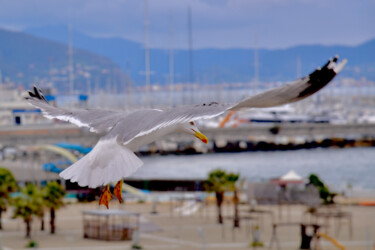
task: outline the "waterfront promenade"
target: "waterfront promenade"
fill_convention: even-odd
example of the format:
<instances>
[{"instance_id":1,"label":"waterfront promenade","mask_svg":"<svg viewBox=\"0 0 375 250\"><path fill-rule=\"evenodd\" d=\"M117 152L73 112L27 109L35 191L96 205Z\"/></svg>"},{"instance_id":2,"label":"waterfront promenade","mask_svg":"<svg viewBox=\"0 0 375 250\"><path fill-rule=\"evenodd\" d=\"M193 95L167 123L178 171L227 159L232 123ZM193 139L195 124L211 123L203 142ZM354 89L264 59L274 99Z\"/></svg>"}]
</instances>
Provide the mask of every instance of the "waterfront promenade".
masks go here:
<instances>
[{"instance_id":1,"label":"waterfront promenade","mask_svg":"<svg viewBox=\"0 0 375 250\"><path fill-rule=\"evenodd\" d=\"M141 214L140 245L145 249L252 249L248 246L252 240L253 228L257 224L260 229L260 238L266 247L261 249L268 249L273 234L272 227L272 217L268 214L254 214L253 219L241 220L241 228L233 230L233 221L225 218L223 226L216 223L216 208L214 204L204 207L189 215L181 215L176 208L172 210L169 202L157 203L157 214L151 214L152 209L152 203L147 203L128 202L124 205L118 205L117 201L112 201L110 205L111 209L123 209ZM92 250L101 249L130 249L133 241L116 241L110 242L83 238L82 210L103 209L98 207L97 202L90 203L67 205L57 212L57 228L56 235L49 235L48 229L44 232L39 231L40 221L34 220L32 228L32 237L40 244L38 249L49 250L71 249L76 250L88 249ZM340 224L332 219L322 231L335 238L348 249L358 250L373 249L375 236L374 207L366 207L346 205L339 208L345 212L350 213L352 217L352 237L350 234L348 222L344 221ZM294 225L277 227L276 236L280 243L280 249L297 249L300 244L300 229L298 225L303 218L306 207L299 205L282 206L281 215L278 206L274 205L256 207L259 209L273 213L274 223L298 223ZM11 211L7 211L3 217L4 229L1 233L1 239L4 249L23 249L29 240L24 238L24 222L20 219L11 219ZM337 249L331 242L321 239L319 245L326 250ZM233 204L224 204L224 218L232 214ZM246 205L241 205L239 210L243 211L247 209ZM274 245L273 249L278 249ZM351 201L343 199L347 202Z\"/></svg>"}]
</instances>

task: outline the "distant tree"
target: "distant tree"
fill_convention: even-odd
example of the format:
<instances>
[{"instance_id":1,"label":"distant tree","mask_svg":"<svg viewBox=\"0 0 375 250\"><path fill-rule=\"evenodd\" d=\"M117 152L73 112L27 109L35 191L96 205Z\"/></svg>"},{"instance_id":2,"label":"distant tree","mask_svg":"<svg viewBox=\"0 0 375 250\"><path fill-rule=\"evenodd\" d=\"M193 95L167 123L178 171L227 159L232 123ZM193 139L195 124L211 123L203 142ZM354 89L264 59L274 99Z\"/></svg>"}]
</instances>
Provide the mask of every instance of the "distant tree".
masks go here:
<instances>
[{"instance_id":1,"label":"distant tree","mask_svg":"<svg viewBox=\"0 0 375 250\"><path fill-rule=\"evenodd\" d=\"M34 215L39 217L41 212L40 210L43 209L43 195L40 189L36 185L32 184L27 184L25 188L21 188L21 195L15 199L13 204L15 208L14 211L14 217L21 217L24 221L26 225L26 237L29 238L31 230L31 223Z\"/></svg>"},{"instance_id":2,"label":"distant tree","mask_svg":"<svg viewBox=\"0 0 375 250\"><path fill-rule=\"evenodd\" d=\"M218 210L218 223L222 224L223 223L221 207L223 202L226 182L226 173L222 170L218 169L210 172L208 178L205 183L205 187L206 191L211 192L215 192L216 198L216 202Z\"/></svg>"},{"instance_id":3,"label":"distant tree","mask_svg":"<svg viewBox=\"0 0 375 250\"><path fill-rule=\"evenodd\" d=\"M63 204L63 199L66 193L64 188L61 185L55 181L48 183L45 189L44 196L44 202L46 206L50 209L50 233L53 234L55 233L55 211L61 207L64 203Z\"/></svg>"},{"instance_id":4,"label":"distant tree","mask_svg":"<svg viewBox=\"0 0 375 250\"><path fill-rule=\"evenodd\" d=\"M234 218L233 225L234 227L238 227L240 226L239 222L240 223L238 207L239 201L237 184L236 184L240 177L240 174L228 173L226 178L227 180L227 189L228 191L232 191L234 195L233 194L234 213Z\"/></svg>"},{"instance_id":5,"label":"distant tree","mask_svg":"<svg viewBox=\"0 0 375 250\"><path fill-rule=\"evenodd\" d=\"M309 183L315 186L319 187L323 187L324 185L324 184L316 174L310 174L308 178L309 178Z\"/></svg>"},{"instance_id":6,"label":"distant tree","mask_svg":"<svg viewBox=\"0 0 375 250\"><path fill-rule=\"evenodd\" d=\"M234 191L235 193L234 199L235 207L235 220L238 219L238 211L237 207L238 201L237 190L235 186L236 181L239 179L239 175L231 173L228 174L224 171L220 169L217 169L210 172L208 178L205 183L205 187L206 191L211 192L215 192L218 211L218 223L223 224L222 213L222 205L224 198L224 191ZM236 222L235 224L240 224Z\"/></svg>"},{"instance_id":7,"label":"distant tree","mask_svg":"<svg viewBox=\"0 0 375 250\"><path fill-rule=\"evenodd\" d=\"M40 230L43 231L44 231L45 227L44 215L45 215L44 205L42 205L42 210L41 208L39 212L41 212L37 215L38 217L41 221L41 226Z\"/></svg>"},{"instance_id":8,"label":"distant tree","mask_svg":"<svg viewBox=\"0 0 375 250\"><path fill-rule=\"evenodd\" d=\"M38 210L38 214L36 216L40 219L41 225L40 231L44 231L45 227L45 220L44 220L46 205L44 199L44 195L46 191L46 188L44 187L39 190L40 192L40 194L42 198L41 208Z\"/></svg>"},{"instance_id":9,"label":"distant tree","mask_svg":"<svg viewBox=\"0 0 375 250\"><path fill-rule=\"evenodd\" d=\"M4 168L0 168L0 230L2 230L2 212L6 211L7 207L12 203L12 199L10 195L11 192L15 192L17 189L17 184L15 179L13 175L9 170Z\"/></svg>"},{"instance_id":10,"label":"distant tree","mask_svg":"<svg viewBox=\"0 0 375 250\"><path fill-rule=\"evenodd\" d=\"M318 188L320 197L323 201L323 204L333 204L334 202L334 197L338 194L334 193L330 192L330 191L326 185L320 179L316 174L310 174L309 179L309 184L316 186Z\"/></svg>"}]
</instances>

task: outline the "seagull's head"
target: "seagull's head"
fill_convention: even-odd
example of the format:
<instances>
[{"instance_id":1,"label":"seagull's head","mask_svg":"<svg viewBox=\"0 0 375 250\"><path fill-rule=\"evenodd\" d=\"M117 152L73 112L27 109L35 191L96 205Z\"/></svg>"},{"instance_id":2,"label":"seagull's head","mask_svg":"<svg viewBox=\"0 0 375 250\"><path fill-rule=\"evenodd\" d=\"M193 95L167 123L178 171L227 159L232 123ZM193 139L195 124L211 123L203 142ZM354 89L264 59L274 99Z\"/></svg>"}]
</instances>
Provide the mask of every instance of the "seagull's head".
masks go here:
<instances>
[{"instance_id":1,"label":"seagull's head","mask_svg":"<svg viewBox=\"0 0 375 250\"><path fill-rule=\"evenodd\" d=\"M194 136L201 140L203 142L207 144L208 142L208 140L206 136L202 133L198 129L193 121L190 122L181 124L180 129L180 131Z\"/></svg>"}]
</instances>

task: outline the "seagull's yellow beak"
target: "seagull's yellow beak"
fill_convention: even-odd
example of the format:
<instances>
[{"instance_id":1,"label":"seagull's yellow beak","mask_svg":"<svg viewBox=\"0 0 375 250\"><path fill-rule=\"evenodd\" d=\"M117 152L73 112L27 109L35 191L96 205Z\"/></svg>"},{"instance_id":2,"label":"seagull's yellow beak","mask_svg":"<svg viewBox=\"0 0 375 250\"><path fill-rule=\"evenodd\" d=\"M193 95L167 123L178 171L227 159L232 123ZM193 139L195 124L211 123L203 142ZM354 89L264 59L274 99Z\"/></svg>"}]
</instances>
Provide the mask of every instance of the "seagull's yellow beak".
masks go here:
<instances>
[{"instance_id":1,"label":"seagull's yellow beak","mask_svg":"<svg viewBox=\"0 0 375 250\"><path fill-rule=\"evenodd\" d=\"M206 144L208 143L208 139L207 138L203 133L195 131L195 137L196 137Z\"/></svg>"}]
</instances>

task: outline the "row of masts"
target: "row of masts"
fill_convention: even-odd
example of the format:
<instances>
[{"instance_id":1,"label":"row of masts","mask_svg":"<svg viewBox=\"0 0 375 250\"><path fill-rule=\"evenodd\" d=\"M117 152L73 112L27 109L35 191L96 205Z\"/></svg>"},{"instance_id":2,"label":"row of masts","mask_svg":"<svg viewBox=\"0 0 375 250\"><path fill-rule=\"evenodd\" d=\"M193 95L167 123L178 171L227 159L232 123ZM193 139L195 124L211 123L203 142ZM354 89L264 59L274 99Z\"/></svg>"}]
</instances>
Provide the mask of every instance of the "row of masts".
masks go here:
<instances>
[{"instance_id":1,"label":"row of masts","mask_svg":"<svg viewBox=\"0 0 375 250\"><path fill-rule=\"evenodd\" d=\"M149 15L148 0L144 0L144 18L145 40L144 44L145 52L145 69L144 73L145 77L146 95L146 102L148 106L151 106L150 97L152 89L151 82L151 78L152 72L150 68L150 60L149 37ZM189 80L190 84L195 84L194 69L193 46L192 11L190 6L188 6L188 48L189 52L188 56L189 68ZM174 44L173 13L170 11L169 20L169 82L169 88L173 89L174 83ZM68 28L68 52L69 64L68 68L69 72L69 93L74 94L75 87L74 84L74 69L73 48L72 25L70 22ZM257 90L261 88L259 78L259 68L258 41L258 36L256 31L254 34L254 76L253 81ZM297 77L300 77L301 65L300 57L297 58ZM130 73L128 69L126 73L128 85L131 84ZM128 90L130 91L131 86L128 86ZM194 95L190 92L190 96ZM193 91L194 88L189 88ZM194 87L196 88L200 88L197 86Z\"/></svg>"},{"instance_id":2,"label":"row of masts","mask_svg":"<svg viewBox=\"0 0 375 250\"><path fill-rule=\"evenodd\" d=\"M150 102L150 93L152 90L150 80L150 76L152 72L150 70L150 64L149 41L149 30L148 7L148 0L144 0L145 10L144 17L145 39L145 74L147 103L149 107L153 105ZM169 87L173 89L174 83L174 42L173 18L173 14L174 13L170 12L169 23L170 24L169 31L170 40L169 43L169 82L170 86ZM188 6L188 38L189 60L189 80L190 84L194 83L194 74L193 53L193 46L192 23L192 19L191 8L192 7Z\"/></svg>"}]
</instances>

